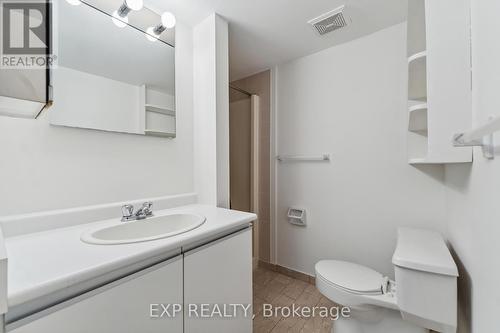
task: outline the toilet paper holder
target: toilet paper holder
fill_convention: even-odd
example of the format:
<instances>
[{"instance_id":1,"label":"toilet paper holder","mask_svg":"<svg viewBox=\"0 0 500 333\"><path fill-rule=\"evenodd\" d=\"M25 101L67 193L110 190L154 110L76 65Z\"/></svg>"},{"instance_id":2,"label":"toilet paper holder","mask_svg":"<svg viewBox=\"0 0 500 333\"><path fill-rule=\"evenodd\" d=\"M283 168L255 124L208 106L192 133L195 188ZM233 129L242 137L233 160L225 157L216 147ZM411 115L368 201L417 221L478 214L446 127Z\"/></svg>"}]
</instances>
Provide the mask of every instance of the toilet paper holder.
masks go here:
<instances>
[{"instance_id":1,"label":"toilet paper holder","mask_svg":"<svg viewBox=\"0 0 500 333\"><path fill-rule=\"evenodd\" d=\"M300 226L306 226L306 210L302 208L293 207L289 207L287 215L289 223Z\"/></svg>"}]
</instances>

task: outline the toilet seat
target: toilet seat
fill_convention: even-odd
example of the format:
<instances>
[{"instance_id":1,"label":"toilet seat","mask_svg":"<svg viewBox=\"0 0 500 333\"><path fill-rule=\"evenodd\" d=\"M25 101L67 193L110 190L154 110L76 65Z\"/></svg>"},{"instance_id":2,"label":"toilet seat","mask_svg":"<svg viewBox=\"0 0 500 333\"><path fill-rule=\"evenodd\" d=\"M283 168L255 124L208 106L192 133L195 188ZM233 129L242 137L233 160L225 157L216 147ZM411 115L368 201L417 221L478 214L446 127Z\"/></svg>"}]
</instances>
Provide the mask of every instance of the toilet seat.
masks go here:
<instances>
[{"instance_id":1,"label":"toilet seat","mask_svg":"<svg viewBox=\"0 0 500 333\"><path fill-rule=\"evenodd\" d=\"M382 295L382 286L385 280L383 275L376 271L364 266L349 262L334 260L324 260L316 263L316 273L318 278L333 286L349 293L359 295L369 295L373 296L378 295Z\"/></svg>"},{"instance_id":2,"label":"toilet seat","mask_svg":"<svg viewBox=\"0 0 500 333\"><path fill-rule=\"evenodd\" d=\"M429 333L428 329L423 328L403 319L400 312L395 291L383 292L382 286L390 281L380 273L367 267L353 263L335 260L324 260L317 263L315 267L316 275L316 286L322 295L339 305L350 308L350 316L335 321L332 328L332 332L339 333L360 333L364 332L379 333Z\"/></svg>"}]
</instances>

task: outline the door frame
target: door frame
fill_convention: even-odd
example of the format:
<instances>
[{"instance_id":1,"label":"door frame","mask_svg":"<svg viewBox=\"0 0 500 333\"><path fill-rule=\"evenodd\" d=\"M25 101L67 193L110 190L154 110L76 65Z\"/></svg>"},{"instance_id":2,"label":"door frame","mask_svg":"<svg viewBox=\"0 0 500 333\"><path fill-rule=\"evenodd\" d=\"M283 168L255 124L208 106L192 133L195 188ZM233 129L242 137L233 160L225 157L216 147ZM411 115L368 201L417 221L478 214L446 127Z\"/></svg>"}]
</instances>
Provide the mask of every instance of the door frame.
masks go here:
<instances>
[{"instance_id":1,"label":"door frame","mask_svg":"<svg viewBox=\"0 0 500 333\"><path fill-rule=\"evenodd\" d=\"M260 189L259 185L260 181L260 174L259 170L260 158L259 159L260 150L260 99L258 95L253 94L250 96L251 106L251 156L250 179L250 210L258 216L260 208L259 201L259 193ZM253 267L255 268L258 266L260 245L259 240L259 220L257 219L253 224Z\"/></svg>"}]
</instances>

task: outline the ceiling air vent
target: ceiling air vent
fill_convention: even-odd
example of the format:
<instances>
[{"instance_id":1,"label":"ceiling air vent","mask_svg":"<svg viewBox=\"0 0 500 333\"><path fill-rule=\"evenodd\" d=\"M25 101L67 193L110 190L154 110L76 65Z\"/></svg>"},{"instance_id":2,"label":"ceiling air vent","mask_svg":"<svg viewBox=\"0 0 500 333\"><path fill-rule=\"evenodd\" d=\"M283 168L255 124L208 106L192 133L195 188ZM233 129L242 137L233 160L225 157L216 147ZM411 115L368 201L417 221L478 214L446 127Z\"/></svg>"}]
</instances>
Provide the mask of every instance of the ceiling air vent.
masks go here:
<instances>
[{"instance_id":1,"label":"ceiling air vent","mask_svg":"<svg viewBox=\"0 0 500 333\"><path fill-rule=\"evenodd\" d=\"M347 26L347 22L345 17L343 13L345 5L324 14L316 18L309 21L308 23L312 25L317 31L320 35L324 35L328 33Z\"/></svg>"}]
</instances>

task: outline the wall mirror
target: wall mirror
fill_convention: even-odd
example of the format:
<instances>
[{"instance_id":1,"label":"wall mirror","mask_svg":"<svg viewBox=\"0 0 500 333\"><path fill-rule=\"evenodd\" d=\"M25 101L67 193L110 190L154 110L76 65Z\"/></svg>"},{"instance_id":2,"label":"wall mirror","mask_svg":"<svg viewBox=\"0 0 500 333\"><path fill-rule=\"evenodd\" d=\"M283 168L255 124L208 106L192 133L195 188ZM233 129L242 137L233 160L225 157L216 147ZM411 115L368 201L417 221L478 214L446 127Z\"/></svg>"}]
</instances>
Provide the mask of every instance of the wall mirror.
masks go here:
<instances>
[{"instance_id":1,"label":"wall mirror","mask_svg":"<svg viewBox=\"0 0 500 333\"><path fill-rule=\"evenodd\" d=\"M48 0L34 0L29 2L23 1L0 1L0 112L0 116L27 118L36 118L44 108L49 99L49 67L47 62L50 52L50 34ZM29 38L24 38L29 34L25 34L27 25L30 29Z\"/></svg>"},{"instance_id":2,"label":"wall mirror","mask_svg":"<svg viewBox=\"0 0 500 333\"><path fill-rule=\"evenodd\" d=\"M162 17L145 7L138 10L131 10L125 18L117 17L117 12L125 2L122 0L73 1L59 1L54 11L54 32L57 45L57 66L51 70L51 80L53 88L53 104L49 111L50 123L56 125L164 137L175 137L176 110L175 105L175 71L174 28L165 28L157 34L153 34L151 29L162 25Z\"/></svg>"}]
</instances>

